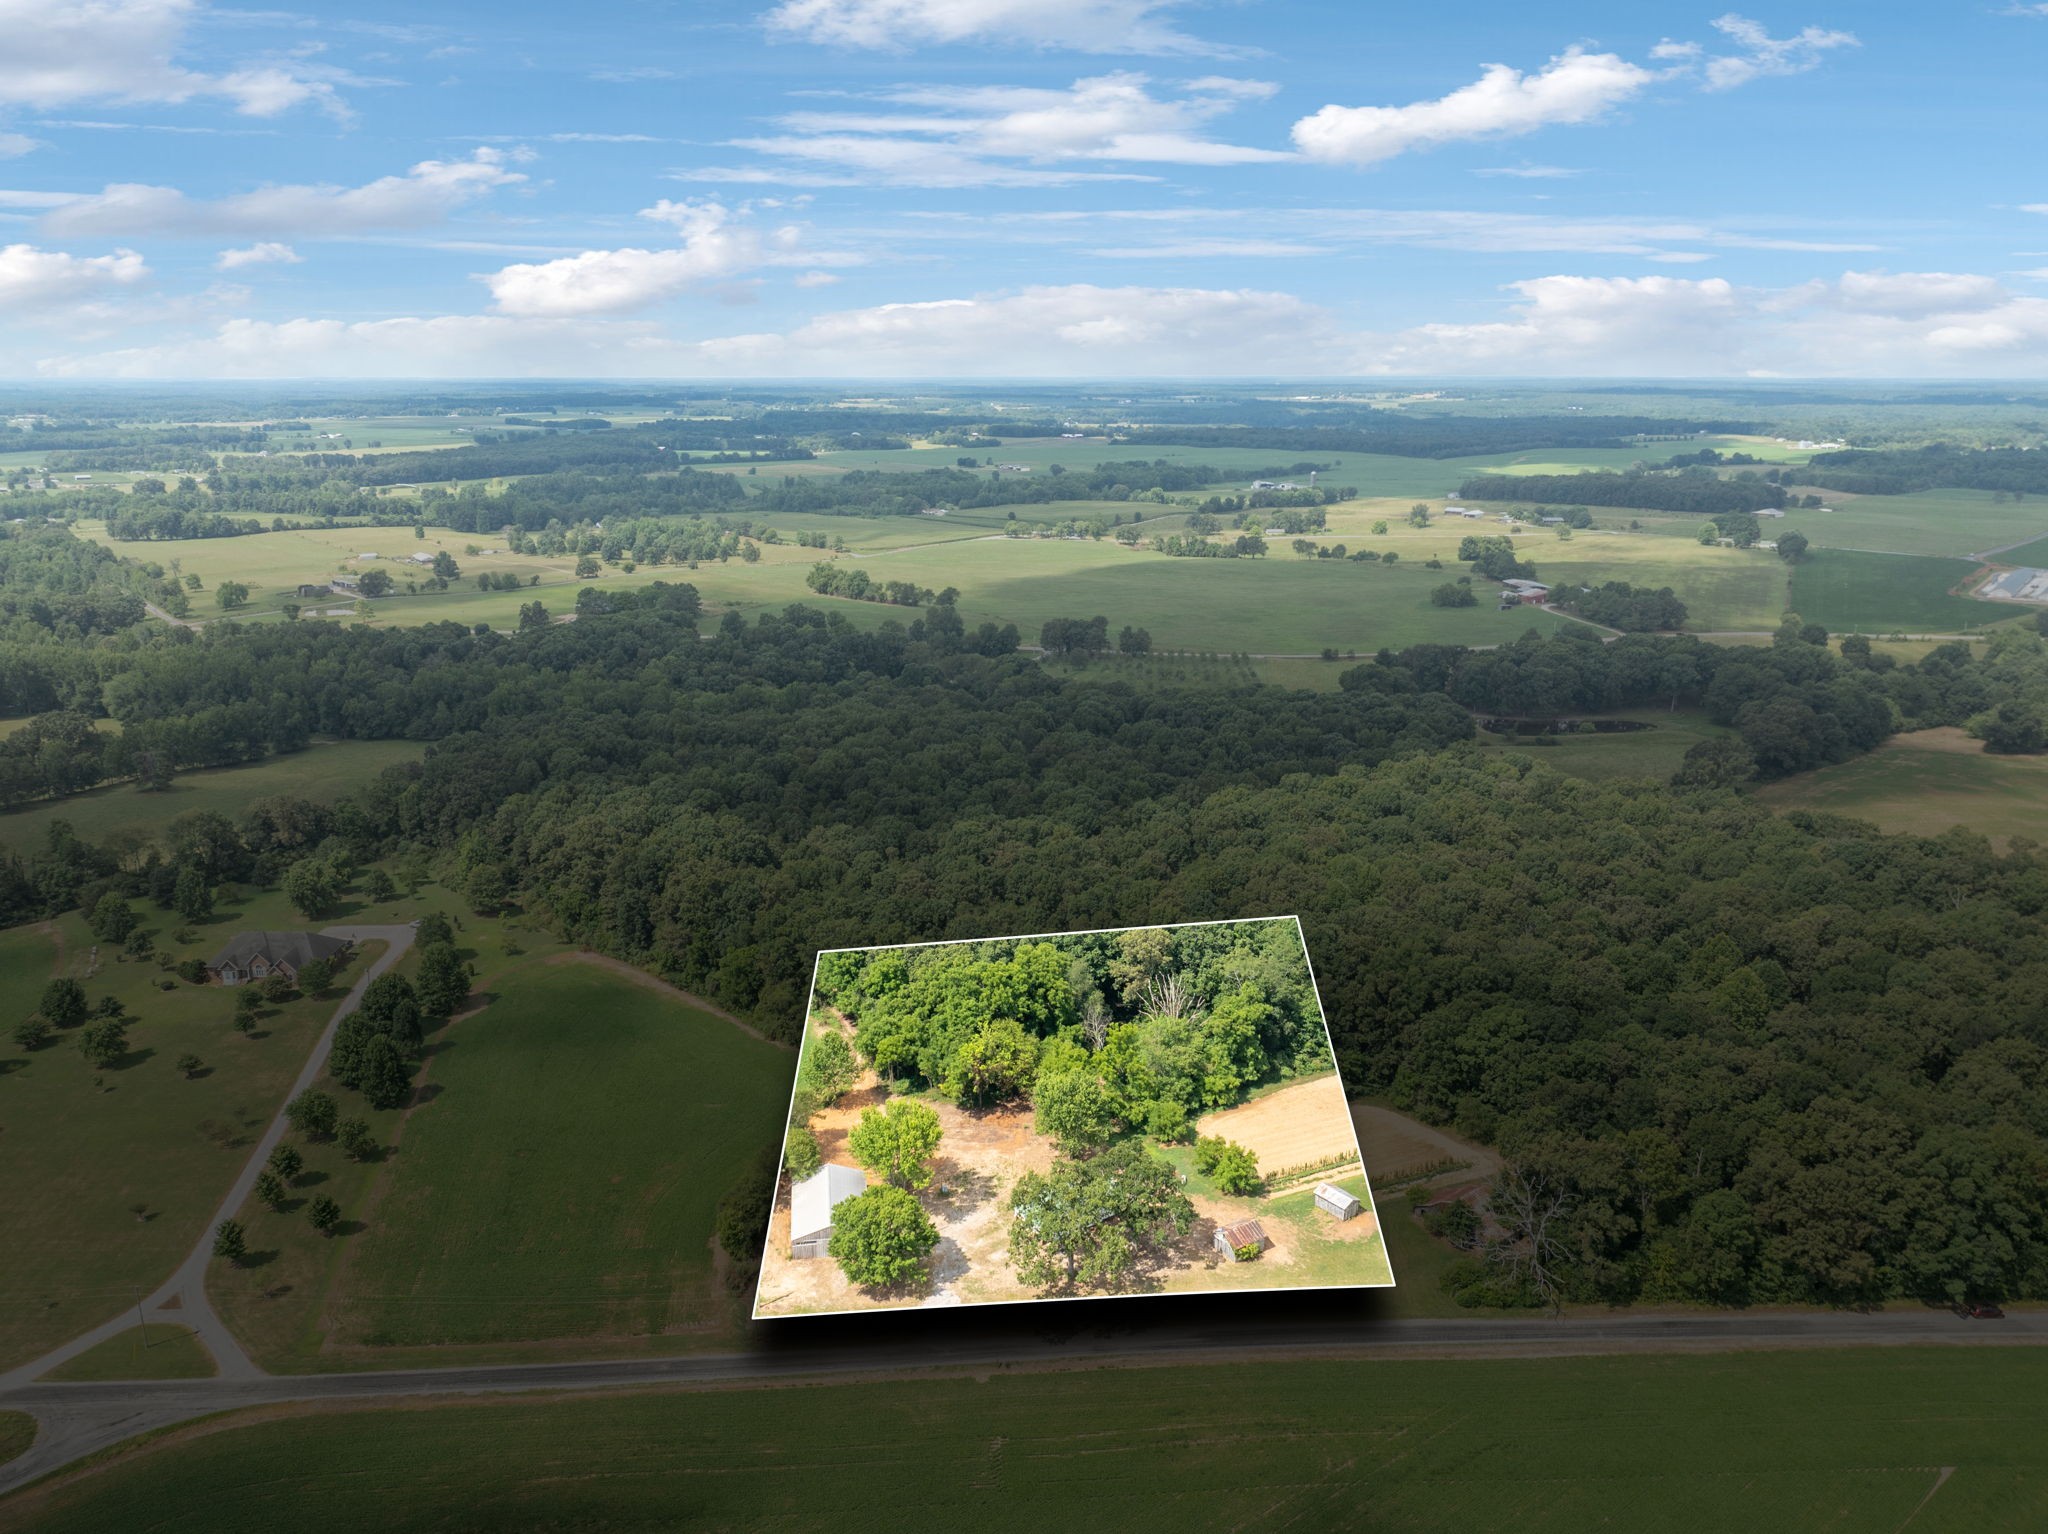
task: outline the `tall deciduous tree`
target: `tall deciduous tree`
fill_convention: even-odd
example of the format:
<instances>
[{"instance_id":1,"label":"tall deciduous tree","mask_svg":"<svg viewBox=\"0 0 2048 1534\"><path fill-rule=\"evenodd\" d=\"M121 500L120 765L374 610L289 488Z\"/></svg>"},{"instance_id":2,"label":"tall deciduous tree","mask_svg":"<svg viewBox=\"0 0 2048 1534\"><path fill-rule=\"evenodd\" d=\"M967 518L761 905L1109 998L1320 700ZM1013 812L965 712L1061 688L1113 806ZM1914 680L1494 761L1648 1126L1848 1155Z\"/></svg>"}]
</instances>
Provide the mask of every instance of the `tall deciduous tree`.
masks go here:
<instances>
[{"instance_id":1,"label":"tall deciduous tree","mask_svg":"<svg viewBox=\"0 0 2048 1534\"><path fill-rule=\"evenodd\" d=\"M833 1211L833 1231L827 1249L850 1281L865 1288L887 1289L902 1285L923 1273L925 1259L939 1240L937 1230L915 1198L898 1187L880 1186L838 1204Z\"/></svg>"},{"instance_id":2,"label":"tall deciduous tree","mask_svg":"<svg viewBox=\"0 0 2048 1534\"><path fill-rule=\"evenodd\" d=\"M932 1161L943 1136L939 1115L927 1105L908 1098L896 1098L880 1109L866 1109L849 1135L849 1149L862 1166L900 1188L923 1189L932 1182Z\"/></svg>"}]
</instances>

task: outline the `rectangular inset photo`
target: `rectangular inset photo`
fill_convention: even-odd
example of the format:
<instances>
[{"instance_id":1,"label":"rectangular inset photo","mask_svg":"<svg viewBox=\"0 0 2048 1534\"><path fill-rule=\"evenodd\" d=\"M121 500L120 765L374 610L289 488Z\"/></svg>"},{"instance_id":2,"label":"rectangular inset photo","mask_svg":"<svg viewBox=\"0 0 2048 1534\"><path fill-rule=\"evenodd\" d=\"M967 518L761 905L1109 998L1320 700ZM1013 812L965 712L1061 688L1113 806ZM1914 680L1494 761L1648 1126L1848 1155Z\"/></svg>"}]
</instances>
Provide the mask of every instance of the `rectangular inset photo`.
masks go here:
<instances>
[{"instance_id":1,"label":"rectangular inset photo","mask_svg":"<svg viewBox=\"0 0 2048 1534\"><path fill-rule=\"evenodd\" d=\"M1393 1277L1299 922L1293 916L827 951L818 956L754 1313L756 1319L930 1306L1003 1304L1116 1296L1391 1286Z\"/></svg>"}]
</instances>

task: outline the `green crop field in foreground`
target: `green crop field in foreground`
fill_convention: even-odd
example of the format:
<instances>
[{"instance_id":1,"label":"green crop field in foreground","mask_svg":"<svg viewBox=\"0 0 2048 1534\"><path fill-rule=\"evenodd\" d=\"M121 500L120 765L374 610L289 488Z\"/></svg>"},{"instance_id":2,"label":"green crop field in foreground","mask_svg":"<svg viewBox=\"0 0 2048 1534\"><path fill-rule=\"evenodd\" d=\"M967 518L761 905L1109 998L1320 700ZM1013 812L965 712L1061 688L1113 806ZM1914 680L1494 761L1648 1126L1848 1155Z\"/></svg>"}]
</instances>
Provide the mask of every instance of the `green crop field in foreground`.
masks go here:
<instances>
[{"instance_id":1,"label":"green crop field in foreground","mask_svg":"<svg viewBox=\"0 0 2048 1534\"><path fill-rule=\"evenodd\" d=\"M1969 579L1976 567L1970 561L1938 557L1893 555L1831 549L1812 554L1793 568L1789 605L1805 620L1841 632L1962 632L1967 626L1982 627L2018 617L2013 607L1954 595L1952 589Z\"/></svg>"},{"instance_id":2,"label":"green crop field in foreground","mask_svg":"<svg viewBox=\"0 0 2048 1534\"><path fill-rule=\"evenodd\" d=\"M420 758L420 744L402 741L342 741L314 745L305 750L245 765L197 771L178 776L167 791L144 793L131 784L120 784L0 813L0 849L26 854L43 847L50 823L67 820L82 839L96 843L117 832L160 833L176 815L207 809L239 822L253 801L278 794L325 803L360 788L386 767Z\"/></svg>"},{"instance_id":3,"label":"green crop field in foreground","mask_svg":"<svg viewBox=\"0 0 2048 1534\"><path fill-rule=\"evenodd\" d=\"M157 1534L467 1530L686 1529L925 1531L1111 1528L1135 1534L1226 1528L1579 1531L1590 1529L1895 1531L1910 1521L1914 1534L2040 1527L2048 1517L2048 1451L2038 1427L2048 1383L2048 1350L1935 1348L1523 1361L1365 1360L1012 1373L953 1378L313 1413L160 1440L69 1485L0 1506L45 1534L146 1527Z\"/></svg>"},{"instance_id":4,"label":"green crop field in foreground","mask_svg":"<svg viewBox=\"0 0 2048 1534\"><path fill-rule=\"evenodd\" d=\"M1757 797L1774 808L1811 810L1871 821L1887 832L1936 835L1959 825L1992 838L2001 847L2016 835L2048 843L2048 757L1990 755L1959 729L1936 729L1896 736L1870 754L1763 787Z\"/></svg>"},{"instance_id":5,"label":"green crop field in foreground","mask_svg":"<svg viewBox=\"0 0 2048 1534\"><path fill-rule=\"evenodd\" d=\"M794 1058L727 1023L608 971L579 964L530 964L491 978L495 1002L436 1035L427 1076L432 1097L409 1114L382 1188L370 1199L333 1308L342 1344L381 1346L512 1342L569 1337L648 1337L724 1321L709 1248L713 1208L752 1158L776 1138Z\"/></svg>"}]
</instances>

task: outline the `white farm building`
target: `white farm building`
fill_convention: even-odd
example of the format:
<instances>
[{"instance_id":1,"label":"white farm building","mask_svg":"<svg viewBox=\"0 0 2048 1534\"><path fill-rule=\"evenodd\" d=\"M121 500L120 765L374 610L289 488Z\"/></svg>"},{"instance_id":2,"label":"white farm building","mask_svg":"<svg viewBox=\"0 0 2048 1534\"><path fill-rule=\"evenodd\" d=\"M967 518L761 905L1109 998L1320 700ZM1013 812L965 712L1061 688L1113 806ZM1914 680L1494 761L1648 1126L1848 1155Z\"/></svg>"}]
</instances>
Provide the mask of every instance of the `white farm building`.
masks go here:
<instances>
[{"instance_id":1,"label":"white farm building","mask_svg":"<svg viewBox=\"0 0 2048 1534\"><path fill-rule=\"evenodd\" d=\"M1330 1183L1325 1182L1317 1184L1314 1190L1314 1206L1332 1215L1339 1220L1348 1220L1362 1212L1363 1205L1357 1197Z\"/></svg>"},{"instance_id":2,"label":"white farm building","mask_svg":"<svg viewBox=\"0 0 2048 1534\"><path fill-rule=\"evenodd\" d=\"M827 1248L833 1228L833 1211L837 1205L866 1191L866 1174L857 1168L828 1163L809 1178L793 1185L791 1197L791 1258L796 1259L820 1258L827 1255Z\"/></svg>"}]
</instances>

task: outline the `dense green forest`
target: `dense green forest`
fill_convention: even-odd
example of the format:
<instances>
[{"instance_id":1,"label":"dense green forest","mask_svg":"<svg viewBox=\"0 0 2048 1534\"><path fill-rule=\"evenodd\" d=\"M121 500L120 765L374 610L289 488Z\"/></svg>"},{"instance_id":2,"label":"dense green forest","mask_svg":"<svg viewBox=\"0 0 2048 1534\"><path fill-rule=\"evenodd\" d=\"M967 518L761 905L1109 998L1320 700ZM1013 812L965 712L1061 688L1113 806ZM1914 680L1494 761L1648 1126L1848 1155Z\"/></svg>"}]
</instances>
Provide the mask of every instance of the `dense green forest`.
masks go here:
<instances>
[{"instance_id":1,"label":"dense green forest","mask_svg":"<svg viewBox=\"0 0 2048 1534\"><path fill-rule=\"evenodd\" d=\"M331 809L285 801L172 821L162 847L93 848L58 822L44 847L0 861L0 921L17 921L123 894L173 898L186 868L208 881L277 883L308 858L345 869L396 858L427 866L485 908L512 899L568 937L649 967L790 1036L818 950L882 942L1300 912L1349 1084L1500 1146L1510 1165L1493 1204L1506 1234L1460 1281L1468 1299L1869 1303L1887 1298L2048 1296L2048 860L2026 843L2002 857L1968 834L1926 841L1805 814L1775 816L1727 785L1868 749L1901 723L1977 722L2042 702L2042 640L2015 632L1979 658L1957 645L1901 667L1858 647L1838 658L1794 623L1768 648L1723 650L1692 639L1529 637L1495 652L1419 646L1350 670L1339 694L1134 688L1054 675L1022 656L976 654L957 629L922 618L869 634L805 608L700 632L694 591L659 585L583 622L504 635L443 626L381 631L308 623L174 633L119 625L124 569L60 529L34 529L0 547L9 608L0 671L14 695L58 704L3 756L15 792L60 790L145 748L166 760L125 764L141 776L208 753L286 749L316 734L421 739L429 753ZM1686 700L1735 727L1740 745L1690 761L1678 784L1593 785L1470 746L1471 708L1533 714Z\"/></svg>"}]
</instances>

